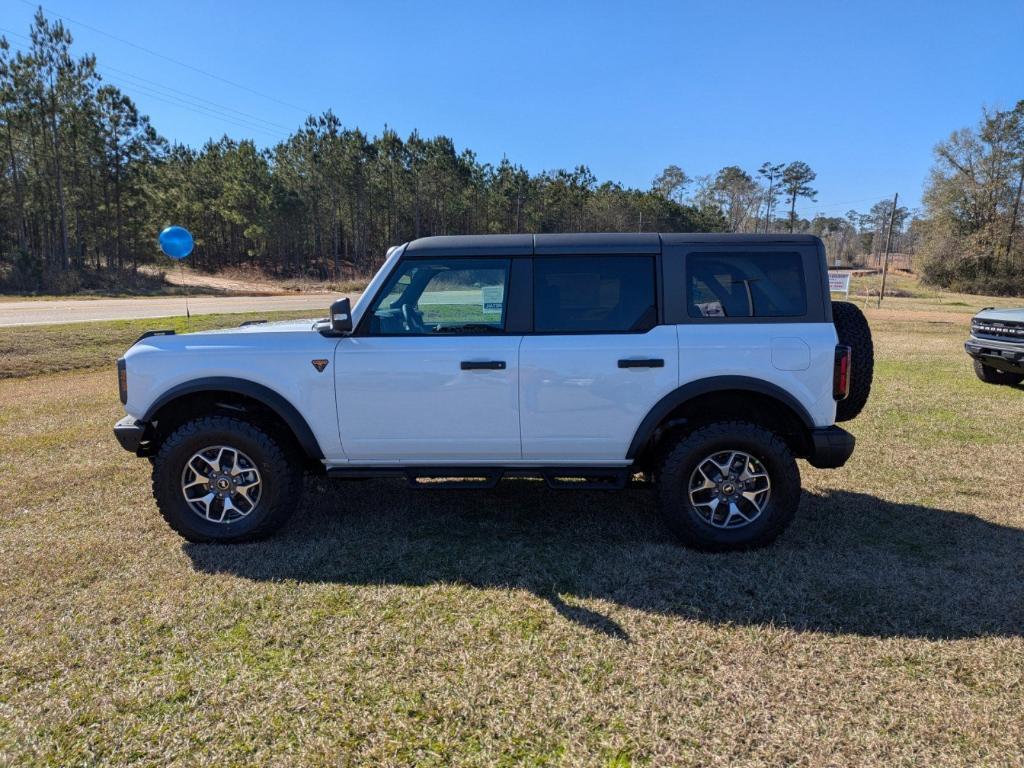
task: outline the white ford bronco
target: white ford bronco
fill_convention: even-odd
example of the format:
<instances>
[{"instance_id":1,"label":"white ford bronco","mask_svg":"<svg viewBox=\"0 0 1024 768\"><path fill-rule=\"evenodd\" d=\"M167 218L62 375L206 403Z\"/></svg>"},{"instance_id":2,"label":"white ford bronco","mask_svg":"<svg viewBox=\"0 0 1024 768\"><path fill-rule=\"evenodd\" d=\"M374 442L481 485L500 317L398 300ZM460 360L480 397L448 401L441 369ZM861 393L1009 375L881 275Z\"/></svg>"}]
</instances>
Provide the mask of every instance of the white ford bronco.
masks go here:
<instances>
[{"instance_id":1,"label":"white ford bronco","mask_svg":"<svg viewBox=\"0 0 1024 768\"><path fill-rule=\"evenodd\" d=\"M195 333L148 332L118 362L120 395L127 414L113 430L122 447L152 462L153 492L162 515L186 540L231 543L266 536L284 523L300 501L305 471L343 479L399 476L420 487L490 487L509 475L540 478L555 488L621 488L628 484L653 483L664 520L685 543L708 551L747 548L771 542L793 518L801 495L797 457L823 468L841 466L853 452L854 438L834 423L855 417L867 400L872 374L872 341L865 318L853 304L831 302L823 244L812 236L656 234L550 234L421 238L393 249L354 307L339 299L325 320L254 324L226 330Z\"/></svg>"}]
</instances>

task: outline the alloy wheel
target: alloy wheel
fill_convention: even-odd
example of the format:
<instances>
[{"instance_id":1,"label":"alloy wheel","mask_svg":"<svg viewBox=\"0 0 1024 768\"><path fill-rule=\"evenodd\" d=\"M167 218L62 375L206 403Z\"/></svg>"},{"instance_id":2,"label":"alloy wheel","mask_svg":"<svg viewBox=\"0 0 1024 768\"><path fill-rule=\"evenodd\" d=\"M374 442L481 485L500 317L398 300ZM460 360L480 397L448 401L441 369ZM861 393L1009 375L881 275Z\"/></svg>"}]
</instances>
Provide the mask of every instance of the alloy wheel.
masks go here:
<instances>
[{"instance_id":1,"label":"alloy wheel","mask_svg":"<svg viewBox=\"0 0 1024 768\"><path fill-rule=\"evenodd\" d=\"M697 514L708 524L716 528L731 529L740 528L754 522L763 512L768 503L771 492L770 478L763 464L749 453L733 450L717 452L706 457L698 463L689 480L689 500Z\"/></svg>"},{"instance_id":2,"label":"alloy wheel","mask_svg":"<svg viewBox=\"0 0 1024 768\"><path fill-rule=\"evenodd\" d=\"M216 523L232 523L247 516L258 506L262 491L262 481L259 471L251 458L241 451L230 446L217 445L204 448L194 453L186 463L182 473L181 490L185 500L194 513L206 520Z\"/></svg>"}]
</instances>

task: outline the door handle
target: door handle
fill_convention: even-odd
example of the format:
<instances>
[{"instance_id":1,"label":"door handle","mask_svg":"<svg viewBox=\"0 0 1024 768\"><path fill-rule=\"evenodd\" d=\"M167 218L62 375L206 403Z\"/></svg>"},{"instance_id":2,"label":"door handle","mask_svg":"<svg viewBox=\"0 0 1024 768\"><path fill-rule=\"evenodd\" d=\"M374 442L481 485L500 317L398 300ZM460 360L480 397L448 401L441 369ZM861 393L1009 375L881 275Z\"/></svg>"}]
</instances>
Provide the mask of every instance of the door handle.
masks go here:
<instances>
[{"instance_id":1,"label":"door handle","mask_svg":"<svg viewBox=\"0 0 1024 768\"><path fill-rule=\"evenodd\" d=\"M659 368L664 367L664 359L656 358L648 359L622 359L618 360L618 368Z\"/></svg>"},{"instance_id":2,"label":"door handle","mask_svg":"<svg viewBox=\"0 0 1024 768\"><path fill-rule=\"evenodd\" d=\"M506 361L461 361L460 366L461 370L504 370L506 367Z\"/></svg>"}]
</instances>

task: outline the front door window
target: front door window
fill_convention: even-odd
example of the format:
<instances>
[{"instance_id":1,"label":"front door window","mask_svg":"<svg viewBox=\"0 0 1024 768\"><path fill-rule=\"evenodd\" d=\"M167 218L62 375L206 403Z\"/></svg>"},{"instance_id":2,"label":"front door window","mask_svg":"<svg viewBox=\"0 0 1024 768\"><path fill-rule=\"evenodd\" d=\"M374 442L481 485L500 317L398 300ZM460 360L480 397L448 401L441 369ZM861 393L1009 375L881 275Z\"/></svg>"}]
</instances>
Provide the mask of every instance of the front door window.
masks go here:
<instances>
[{"instance_id":1,"label":"front door window","mask_svg":"<svg viewBox=\"0 0 1024 768\"><path fill-rule=\"evenodd\" d=\"M500 334L505 330L506 301L509 269L509 261L500 259L475 260L463 259L422 261L413 260L400 264L370 311L369 334L375 336Z\"/></svg>"}]
</instances>

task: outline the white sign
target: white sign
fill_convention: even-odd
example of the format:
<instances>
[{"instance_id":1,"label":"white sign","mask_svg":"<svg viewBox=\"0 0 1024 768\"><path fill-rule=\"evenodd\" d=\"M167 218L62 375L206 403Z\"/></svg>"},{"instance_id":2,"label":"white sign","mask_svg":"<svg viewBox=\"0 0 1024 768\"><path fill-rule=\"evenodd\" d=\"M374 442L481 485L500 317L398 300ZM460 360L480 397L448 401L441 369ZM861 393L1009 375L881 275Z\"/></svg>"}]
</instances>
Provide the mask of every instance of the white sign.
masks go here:
<instances>
[{"instance_id":1,"label":"white sign","mask_svg":"<svg viewBox=\"0 0 1024 768\"><path fill-rule=\"evenodd\" d=\"M830 292L844 293L849 298L851 272L838 272L829 270L829 280Z\"/></svg>"},{"instance_id":2,"label":"white sign","mask_svg":"<svg viewBox=\"0 0 1024 768\"><path fill-rule=\"evenodd\" d=\"M484 314L501 314L503 307L503 294L504 286L486 286L482 287L482 310Z\"/></svg>"}]
</instances>

